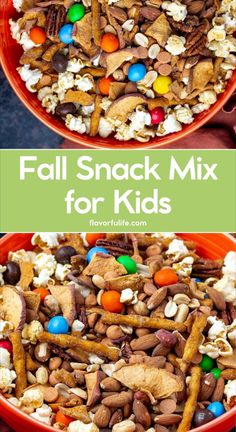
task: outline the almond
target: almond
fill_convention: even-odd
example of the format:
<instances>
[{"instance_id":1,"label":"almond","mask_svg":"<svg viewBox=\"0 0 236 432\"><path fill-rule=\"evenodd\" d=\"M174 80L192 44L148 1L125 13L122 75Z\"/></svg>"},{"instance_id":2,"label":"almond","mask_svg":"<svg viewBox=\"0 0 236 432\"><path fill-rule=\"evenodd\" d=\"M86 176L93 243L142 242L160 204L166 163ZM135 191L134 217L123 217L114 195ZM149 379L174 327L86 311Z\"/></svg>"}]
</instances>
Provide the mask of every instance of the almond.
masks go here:
<instances>
[{"instance_id":1,"label":"almond","mask_svg":"<svg viewBox=\"0 0 236 432\"><path fill-rule=\"evenodd\" d=\"M218 310L222 311L226 309L226 303L224 298L222 294L223 293L221 293L212 287L208 286L206 290L208 295L209 295L210 299L211 299Z\"/></svg>"},{"instance_id":2,"label":"almond","mask_svg":"<svg viewBox=\"0 0 236 432\"><path fill-rule=\"evenodd\" d=\"M123 418L123 413L121 409L117 409L112 415L109 423L109 428L111 428L116 424L122 422Z\"/></svg>"},{"instance_id":3,"label":"almond","mask_svg":"<svg viewBox=\"0 0 236 432\"><path fill-rule=\"evenodd\" d=\"M155 334L153 333L139 337L140 338L136 339L132 340L130 344L131 348L133 351L146 350L155 347L157 344L158 346L159 341Z\"/></svg>"},{"instance_id":4,"label":"almond","mask_svg":"<svg viewBox=\"0 0 236 432\"><path fill-rule=\"evenodd\" d=\"M111 377L108 377L101 381L100 386L104 391L109 391L116 392L120 391L121 387L120 383L118 381Z\"/></svg>"},{"instance_id":5,"label":"almond","mask_svg":"<svg viewBox=\"0 0 236 432\"><path fill-rule=\"evenodd\" d=\"M205 401L209 400L211 396L214 391L216 384L216 380L213 375L212 373L207 373L209 374L206 374L202 377L201 382L200 391L198 399L200 401Z\"/></svg>"},{"instance_id":6,"label":"almond","mask_svg":"<svg viewBox=\"0 0 236 432\"><path fill-rule=\"evenodd\" d=\"M157 423L164 426L167 426L179 423L180 422L182 418L180 415L174 414L163 414L156 416L154 419L155 423Z\"/></svg>"},{"instance_id":7,"label":"almond","mask_svg":"<svg viewBox=\"0 0 236 432\"><path fill-rule=\"evenodd\" d=\"M166 297L167 293L167 289L168 288L164 287L159 289L148 299L147 306L149 310L151 310L157 308L162 302Z\"/></svg>"},{"instance_id":8,"label":"almond","mask_svg":"<svg viewBox=\"0 0 236 432\"><path fill-rule=\"evenodd\" d=\"M145 18L150 21L155 21L155 20L161 13L159 9L155 7L149 6L145 6L140 9L140 14Z\"/></svg>"},{"instance_id":9,"label":"almond","mask_svg":"<svg viewBox=\"0 0 236 432\"><path fill-rule=\"evenodd\" d=\"M223 397L224 392L224 388L225 384L224 378L220 377L217 381L214 391L212 395L211 401L213 402L217 401L221 401Z\"/></svg>"},{"instance_id":10,"label":"almond","mask_svg":"<svg viewBox=\"0 0 236 432\"><path fill-rule=\"evenodd\" d=\"M122 393L112 395L107 397L102 400L102 404L108 407L113 408L120 408L131 402L133 397L132 394L132 392L131 391L123 392L125 391L121 392Z\"/></svg>"},{"instance_id":11,"label":"almond","mask_svg":"<svg viewBox=\"0 0 236 432\"><path fill-rule=\"evenodd\" d=\"M193 14L193 15L198 13L203 9L204 5L204 1L200 0L196 0L194 1L193 1L189 4L187 8L189 13L189 14Z\"/></svg>"},{"instance_id":12,"label":"almond","mask_svg":"<svg viewBox=\"0 0 236 432\"><path fill-rule=\"evenodd\" d=\"M151 424L151 417L146 407L140 400L134 399L133 406L133 411L135 415L137 422L142 424L145 429L149 428Z\"/></svg>"},{"instance_id":13,"label":"almond","mask_svg":"<svg viewBox=\"0 0 236 432\"><path fill-rule=\"evenodd\" d=\"M103 405L100 405L94 416L93 421L99 428L107 427L109 423L111 416L111 412L109 408Z\"/></svg>"}]
</instances>

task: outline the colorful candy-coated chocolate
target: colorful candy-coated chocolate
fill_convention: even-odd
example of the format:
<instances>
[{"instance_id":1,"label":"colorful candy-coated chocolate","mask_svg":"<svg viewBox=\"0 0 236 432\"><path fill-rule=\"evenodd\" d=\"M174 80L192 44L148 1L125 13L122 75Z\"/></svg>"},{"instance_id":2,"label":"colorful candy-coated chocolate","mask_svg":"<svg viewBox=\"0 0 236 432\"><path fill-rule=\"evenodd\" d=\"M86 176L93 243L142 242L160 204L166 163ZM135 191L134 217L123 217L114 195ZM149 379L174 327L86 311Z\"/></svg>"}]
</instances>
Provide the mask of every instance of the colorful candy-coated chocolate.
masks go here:
<instances>
[{"instance_id":1,"label":"colorful candy-coated chocolate","mask_svg":"<svg viewBox=\"0 0 236 432\"><path fill-rule=\"evenodd\" d=\"M203 281L199 278L195 278L195 282L200 283Z\"/></svg>"},{"instance_id":2,"label":"colorful candy-coated chocolate","mask_svg":"<svg viewBox=\"0 0 236 432\"><path fill-rule=\"evenodd\" d=\"M7 341L0 341L0 348L5 349L6 349L11 355L13 351L11 342Z\"/></svg>"},{"instance_id":3,"label":"colorful candy-coated chocolate","mask_svg":"<svg viewBox=\"0 0 236 432\"><path fill-rule=\"evenodd\" d=\"M70 7L68 13L68 17L71 22L74 23L77 21L81 20L85 14L85 8L83 4L84 3L76 3Z\"/></svg>"},{"instance_id":4,"label":"colorful candy-coated chocolate","mask_svg":"<svg viewBox=\"0 0 236 432\"><path fill-rule=\"evenodd\" d=\"M60 316L56 316L52 318L51 318L48 324L48 332L54 334L64 334L68 333L69 329L69 326L67 321L64 317Z\"/></svg>"},{"instance_id":5,"label":"colorful candy-coated chocolate","mask_svg":"<svg viewBox=\"0 0 236 432\"><path fill-rule=\"evenodd\" d=\"M85 238L85 239L89 245L90 246L95 246L97 240L103 239L105 236L105 234L103 233L86 233Z\"/></svg>"},{"instance_id":6,"label":"colorful candy-coated chocolate","mask_svg":"<svg viewBox=\"0 0 236 432\"><path fill-rule=\"evenodd\" d=\"M213 369L215 365L215 361L207 355L205 353L202 358L202 360L199 365L204 372L209 372Z\"/></svg>"},{"instance_id":7,"label":"colorful candy-coated chocolate","mask_svg":"<svg viewBox=\"0 0 236 432\"><path fill-rule=\"evenodd\" d=\"M87 259L88 263L90 262L94 254L101 253L105 254L109 254L109 253L105 248L99 247L94 247L90 249L87 255Z\"/></svg>"},{"instance_id":8,"label":"colorful candy-coated chocolate","mask_svg":"<svg viewBox=\"0 0 236 432\"><path fill-rule=\"evenodd\" d=\"M128 70L128 79L132 82L136 82L142 80L145 76L147 72L146 67L141 63L137 63L132 65L131 65Z\"/></svg>"},{"instance_id":9,"label":"colorful candy-coated chocolate","mask_svg":"<svg viewBox=\"0 0 236 432\"><path fill-rule=\"evenodd\" d=\"M151 123L154 124L158 124L164 120L165 116L165 112L163 108L159 107L156 108L150 111L151 119Z\"/></svg>"},{"instance_id":10,"label":"colorful candy-coated chocolate","mask_svg":"<svg viewBox=\"0 0 236 432\"><path fill-rule=\"evenodd\" d=\"M193 421L194 426L199 427L215 419L214 415L209 410L205 409L197 409L194 416Z\"/></svg>"},{"instance_id":11,"label":"colorful candy-coated chocolate","mask_svg":"<svg viewBox=\"0 0 236 432\"><path fill-rule=\"evenodd\" d=\"M98 87L101 93L101 94L105 95L109 95L110 85L114 80L112 77L102 77L98 82Z\"/></svg>"},{"instance_id":12,"label":"colorful candy-coated chocolate","mask_svg":"<svg viewBox=\"0 0 236 432\"><path fill-rule=\"evenodd\" d=\"M117 37L114 34L110 33L106 33L102 36L100 45L102 49L102 50L108 53L111 53L117 51L119 48L119 41Z\"/></svg>"},{"instance_id":13,"label":"colorful candy-coated chocolate","mask_svg":"<svg viewBox=\"0 0 236 432\"><path fill-rule=\"evenodd\" d=\"M209 372L211 372L216 380L218 380L220 377L222 371L218 368L214 368Z\"/></svg>"},{"instance_id":14,"label":"colorful candy-coated chocolate","mask_svg":"<svg viewBox=\"0 0 236 432\"><path fill-rule=\"evenodd\" d=\"M61 27L61 28L58 35L61 42L66 43L64 44L69 44L73 43L72 33L73 29L73 25L71 24L66 24Z\"/></svg>"},{"instance_id":15,"label":"colorful candy-coated chocolate","mask_svg":"<svg viewBox=\"0 0 236 432\"><path fill-rule=\"evenodd\" d=\"M117 261L124 266L128 273L129 274L133 274L137 272L137 266L136 262L129 256L127 255L123 255L119 257L118 256Z\"/></svg>"},{"instance_id":16,"label":"colorful candy-coated chocolate","mask_svg":"<svg viewBox=\"0 0 236 432\"><path fill-rule=\"evenodd\" d=\"M223 404L220 402L217 401L213 402L209 405L208 405L207 409L216 417L218 417L224 414L225 413L225 409Z\"/></svg>"},{"instance_id":17,"label":"colorful candy-coated chocolate","mask_svg":"<svg viewBox=\"0 0 236 432\"><path fill-rule=\"evenodd\" d=\"M103 293L101 299L101 303L104 310L114 313L121 313L122 310L124 306L123 303L120 302L120 298L121 294L116 291L112 290L108 290Z\"/></svg>"},{"instance_id":18,"label":"colorful candy-coated chocolate","mask_svg":"<svg viewBox=\"0 0 236 432\"><path fill-rule=\"evenodd\" d=\"M36 44L38 45L43 44L46 40L46 34L44 30L40 27L34 27L30 30L29 35L30 39Z\"/></svg>"},{"instance_id":19,"label":"colorful candy-coated chocolate","mask_svg":"<svg viewBox=\"0 0 236 432\"><path fill-rule=\"evenodd\" d=\"M169 92L169 88L172 82L171 78L168 76L163 76L159 75L156 79L153 84L153 89L156 93L161 94L165 94Z\"/></svg>"}]
</instances>

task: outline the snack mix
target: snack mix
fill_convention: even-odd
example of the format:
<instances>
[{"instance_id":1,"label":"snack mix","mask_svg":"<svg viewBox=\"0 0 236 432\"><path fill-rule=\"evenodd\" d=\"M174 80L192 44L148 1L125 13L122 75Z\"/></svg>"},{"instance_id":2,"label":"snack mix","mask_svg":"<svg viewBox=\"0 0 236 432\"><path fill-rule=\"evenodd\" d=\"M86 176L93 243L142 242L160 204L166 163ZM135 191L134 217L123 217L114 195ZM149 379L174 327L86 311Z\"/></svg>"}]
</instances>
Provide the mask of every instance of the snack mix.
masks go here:
<instances>
[{"instance_id":1,"label":"snack mix","mask_svg":"<svg viewBox=\"0 0 236 432\"><path fill-rule=\"evenodd\" d=\"M98 134L105 138L112 135L118 140L125 141L135 139L141 142L147 142L152 138L180 131L184 126L192 123L196 115L207 110L216 102L218 95L224 91L236 65L236 40L235 36L236 22L236 11L235 0L147 0L83 0L79 2L72 0L13 0L14 7L22 16L16 21L10 18L10 25L13 38L22 46L24 52L20 59L18 71L28 90L36 93L46 111L65 122L66 127L81 134L86 133L92 137Z\"/></svg>"},{"instance_id":2,"label":"snack mix","mask_svg":"<svg viewBox=\"0 0 236 432\"><path fill-rule=\"evenodd\" d=\"M35 233L32 238L33 251L9 252L7 264L0 266L0 391L9 403L38 421L67 432L186 432L211 421L236 406L236 252L228 252L224 259L215 261L197 256L194 242L181 240L173 233L135 234L93 234Z\"/></svg>"}]
</instances>

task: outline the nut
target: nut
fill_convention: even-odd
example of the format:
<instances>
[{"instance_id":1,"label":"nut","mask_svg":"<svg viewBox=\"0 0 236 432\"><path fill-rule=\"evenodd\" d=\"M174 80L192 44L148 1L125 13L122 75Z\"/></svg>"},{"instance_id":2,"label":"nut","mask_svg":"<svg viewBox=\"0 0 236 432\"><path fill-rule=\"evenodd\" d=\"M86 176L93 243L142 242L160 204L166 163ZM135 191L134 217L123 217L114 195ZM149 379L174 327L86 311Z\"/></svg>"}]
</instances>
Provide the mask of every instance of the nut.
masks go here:
<instances>
[{"instance_id":1,"label":"nut","mask_svg":"<svg viewBox=\"0 0 236 432\"><path fill-rule=\"evenodd\" d=\"M216 380L213 375L212 373L208 373L204 375L201 380L200 392L198 397L199 401L204 401L209 400L211 396L214 391L216 384Z\"/></svg>"},{"instance_id":2,"label":"nut","mask_svg":"<svg viewBox=\"0 0 236 432\"><path fill-rule=\"evenodd\" d=\"M224 393L224 391L225 383L224 378L221 377L217 380L216 385L214 391L211 398L212 402L217 401L221 401L223 397Z\"/></svg>"},{"instance_id":3,"label":"nut","mask_svg":"<svg viewBox=\"0 0 236 432\"><path fill-rule=\"evenodd\" d=\"M164 426L168 426L179 423L180 422L182 418L180 415L174 414L163 414L156 416L154 419L155 423L157 423Z\"/></svg>"},{"instance_id":4,"label":"nut","mask_svg":"<svg viewBox=\"0 0 236 432\"><path fill-rule=\"evenodd\" d=\"M183 323L186 319L188 315L189 311L189 307L185 304L179 304L177 312L174 318L174 321L179 323Z\"/></svg>"},{"instance_id":5,"label":"nut","mask_svg":"<svg viewBox=\"0 0 236 432\"><path fill-rule=\"evenodd\" d=\"M149 311L147 307L146 303L142 302L143 301L139 301L135 304L134 304L133 308L136 314L144 316L147 316L149 313Z\"/></svg>"},{"instance_id":6,"label":"nut","mask_svg":"<svg viewBox=\"0 0 236 432\"><path fill-rule=\"evenodd\" d=\"M140 337L137 339L132 340L130 344L132 350L134 351L145 350L155 347L159 343L158 339L155 334L156 333L151 333L153 334L148 334Z\"/></svg>"},{"instance_id":7,"label":"nut","mask_svg":"<svg viewBox=\"0 0 236 432\"><path fill-rule=\"evenodd\" d=\"M148 300L147 303L147 308L150 310L152 310L158 307L166 297L167 293L167 289L168 288L164 287L157 290L152 295Z\"/></svg>"},{"instance_id":8,"label":"nut","mask_svg":"<svg viewBox=\"0 0 236 432\"><path fill-rule=\"evenodd\" d=\"M102 400L102 404L108 407L113 408L120 408L124 406L132 401L132 392L130 391L126 391L128 392L123 391L123 392L106 397Z\"/></svg>"},{"instance_id":9,"label":"nut","mask_svg":"<svg viewBox=\"0 0 236 432\"><path fill-rule=\"evenodd\" d=\"M140 400L134 399L133 406L133 411L135 415L137 422L142 424L145 429L147 429L151 424L151 417L146 407Z\"/></svg>"},{"instance_id":10,"label":"nut","mask_svg":"<svg viewBox=\"0 0 236 432\"><path fill-rule=\"evenodd\" d=\"M173 302L171 298L167 304L164 311L165 316L168 318L174 317L176 315L178 308L176 304L176 303Z\"/></svg>"},{"instance_id":11,"label":"nut","mask_svg":"<svg viewBox=\"0 0 236 432\"><path fill-rule=\"evenodd\" d=\"M95 286L103 290L105 287L105 281L103 277L99 275L95 275L92 277L92 281Z\"/></svg>"},{"instance_id":12,"label":"nut","mask_svg":"<svg viewBox=\"0 0 236 432\"><path fill-rule=\"evenodd\" d=\"M49 347L47 343L41 343L37 345L36 346L34 352L35 357L38 361L43 362L47 362L49 359L51 354L50 351Z\"/></svg>"},{"instance_id":13,"label":"nut","mask_svg":"<svg viewBox=\"0 0 236 432\"><path fill-rule=\"evenodd\" d=\"M41 366L36 372L36 379L38 384L42 384L43 385L47 383L48 381L49 376L48 373L47 369L45 367Z\"/></svg>"},{"instance_id":14,"label":"nut","mask_svg":"<svg viewBox=\"0 0 236 432\"><path fill-rule=\"evenodd\" d=\"M190 299L186 294L180 293L178 294L177 294L173 297L173 301L178 305L183 304L187 305L189 304L191 300Z\"/></svg>"},{"instance_id":15,"label":"nut","mask_svg":"<svg viewBox=\"0 0 236 432\"><path fill-rule=\"evenodd\" d=\"M169 331L163 329L159 329L155 334L156 336L164 347L171 348L175 346L177 342L177 339L175 335Z\"/></svg>"},{"instance_id":16,"label":"nut","mask_svg":"<svg viewBox=\"0 0 236 432\"><path fill-rule=\"evenodd\" d=\"M109 424L109 423L111 416L111 412L109 408L103 405L100 405L94 416L93 421L99 428L107 427Z\"/></svg>"},{"instance_id":17,"label":"nut","mask_svg":"<svg viewBox=\"0 0 236 432\"><path fill-rule=\"evenodd\" d=\"M145 293L146 294L149 296L152 296L156 291L157 293L157 287L156 289L155 285L150 282L148 282L146 283L145 284L143 289Z\"/></svg>"},{"instance_id":18,"label":"nut","mask_svg":"<svg viewBox=\"0 0 236 432\"><path fill-rule=\"evenodd\" d=\"M59 357L54 357L49 360L49 368L50 370L54 370L59 369L62 363L62 359Z\"/></svg>"},{"instance_id":19,"label":"nut","mask_svg":"<svg viewBox=\"0 0 236 432\"><path fill-rule=\"evenodd\" d=\"M136 33L135 37L134 38L134 42L139 46L143 46L141 47L147 48L149 44L148 38L143 34L141 33Z\"/></svg>"},{"instance_id":20,"label":"nut","mask_svg":"<svg viewBox=\"0 0 236 432\"><path fill-rule=\"evenodd\" d=\"M134 432L136 430L136 426L134 422L130 420L125 420L121 422L114 425L112 429L112 432Z\"/></svg>"},{"instance_id":21,"label":"nut","mask_svg":"<svg viewBox=\"0 0 236 432\"><path fill-rule=\"evenodd\" d=\"M112 325L107 328L106 335L109 339L118 339L124 336L124 334L120 327L121 326L116 325Z\"/></svg>"},{"instance_id":22,"label":"nut","mask_svg":"<svg viewBox=\"0 0 236 432\"><path fill-rule=\"evenodd\" d=\"M107 391L118 392L120 391L121 387L120 383L115 379L111 377L107 377L101 381L100 386L103 390Z\"/></svg>"}]
</instances>

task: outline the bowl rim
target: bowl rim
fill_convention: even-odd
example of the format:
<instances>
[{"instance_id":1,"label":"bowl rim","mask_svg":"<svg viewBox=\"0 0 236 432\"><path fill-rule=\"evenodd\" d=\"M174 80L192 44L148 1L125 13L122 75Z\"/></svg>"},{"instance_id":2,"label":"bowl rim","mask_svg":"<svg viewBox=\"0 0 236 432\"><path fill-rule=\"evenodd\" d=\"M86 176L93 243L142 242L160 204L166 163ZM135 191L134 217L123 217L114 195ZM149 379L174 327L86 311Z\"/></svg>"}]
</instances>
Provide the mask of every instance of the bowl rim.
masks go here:
<instances>
[{"instance_id":1,"label":"bowl rim","mask_svg":"<svg viewBox=\"0 0 236 432\"><path fill-rule=\"evenodd\" d=\"M27 414L23 412L13 405L0 393L0 405L10 411L21 420L23 421L25 420L32 428L35 424L41 427L42 432L55 432L56 429L52 426L47 425L31 417ZM213 420L209 423L213 426L217 426L233 416L236 416L236 406L220 416ZM189 432L207 432L207 424L191 430ZM0 243L5 242L15 234L20 234L18 233L7 233L0 239ZM214 233L219 234L226 237L230 240L236 245L236 238L231 235L232 234L226 233ZM181 236L189 233L177 233ZM204 235L206 233L195 233Z\"/></svg>"},{"instance_id":2,"label":"bowl rim","mask_svg":"<svg viewBox=\"0 0 236 432\"><path fill-rule=\"evenodd\" d=\"M99 137L90 137L86 134L79 134L68 129L62 124L60 128L58 125L53 125L51 121L52 115L49 118L41 116L37 107L31 104L26 92L20 91L13 75L8 67L8 63L4 53L4 44L0 44L0 61L4 72L12 88L20 100L31 113L46 126L54 132L73 143L83 146L90 149L113 149L117 150L122 149L126 150L143 149L153 149L166 146L186 137L209 121L224 105L236 89L236 69L233 73L232 77L227 82L225 91L219 95L215 104L211 106L201 118L197 118L189 125L180 131L161 137L155 137L147 143L142 143L136 140L124 141L116 141L112 147L109 143L109 137L105 138ZM3 27L4 25L4 16L0 22L0 27L3 29L2 33L5 34ZM12 39L15 45L20 45L13 39ZM106 141L100 144L100 140ZM111 137L112 141L116 138Z\"/></svg>"}]
</instances>

